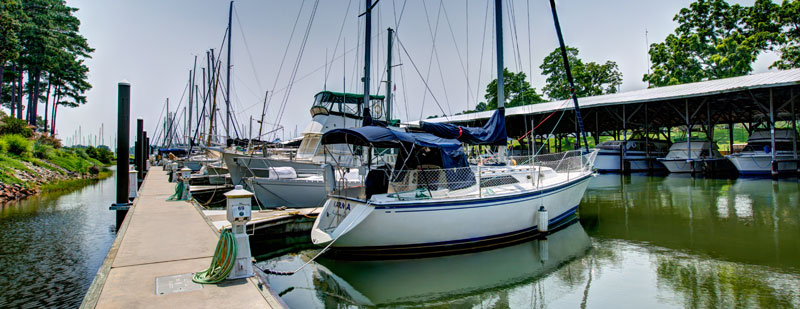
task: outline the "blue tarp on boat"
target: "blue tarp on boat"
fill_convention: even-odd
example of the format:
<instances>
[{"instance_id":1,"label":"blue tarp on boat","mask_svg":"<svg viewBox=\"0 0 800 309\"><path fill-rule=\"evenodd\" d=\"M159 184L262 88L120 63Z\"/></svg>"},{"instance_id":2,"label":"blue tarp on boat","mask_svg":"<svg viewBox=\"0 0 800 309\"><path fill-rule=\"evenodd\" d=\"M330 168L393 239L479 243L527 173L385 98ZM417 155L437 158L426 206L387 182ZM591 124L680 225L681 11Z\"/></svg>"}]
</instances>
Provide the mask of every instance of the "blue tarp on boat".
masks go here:
<instances>
[{"instance_id":1,"label":"blue tarp on boat","mask_svg":"<svg viewBox=\"0 0 800 309\"><path fill-rule=\"evenodd\" d=\"M439 137L450 139L456 139L464 143L475 145L496 145L503 146L507 145L507 136L505 122L504 108L498 108L483 127L467 127L444 123L436 123L420 122L424 131L435 135Z\"/></svg>"}]
</instances>

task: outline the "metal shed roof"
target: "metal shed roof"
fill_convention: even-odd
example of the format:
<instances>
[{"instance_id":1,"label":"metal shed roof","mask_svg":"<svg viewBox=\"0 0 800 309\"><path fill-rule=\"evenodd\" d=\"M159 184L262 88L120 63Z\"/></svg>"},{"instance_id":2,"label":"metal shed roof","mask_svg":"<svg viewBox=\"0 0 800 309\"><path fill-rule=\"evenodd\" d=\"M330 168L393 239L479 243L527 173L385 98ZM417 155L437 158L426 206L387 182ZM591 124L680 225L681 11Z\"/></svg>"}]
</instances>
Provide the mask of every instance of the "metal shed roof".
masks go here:
<instances>
[{"instance_id":1,"label":"metal shed roof","mask_svg":"<svg viewBox=\"0 0 800 309\"><path fill-rule=\"evenodd\" d=\"M744 90L795 85L800 85L800 68L791 70L775 71L736 77L654 88L611 94L579 98L580 107L585 108L625 104L652 102L706 96L740 91ZM560 100L548 102L515 107L506 109L506 116L549 113L555 110L573 110L573 105L570 100ZM485 111L473 113L425 119L426 122L465 122L490 118L493 111ZM420 120L403 123L407 125L418 125Z\"/></svg>"}]
</instances>

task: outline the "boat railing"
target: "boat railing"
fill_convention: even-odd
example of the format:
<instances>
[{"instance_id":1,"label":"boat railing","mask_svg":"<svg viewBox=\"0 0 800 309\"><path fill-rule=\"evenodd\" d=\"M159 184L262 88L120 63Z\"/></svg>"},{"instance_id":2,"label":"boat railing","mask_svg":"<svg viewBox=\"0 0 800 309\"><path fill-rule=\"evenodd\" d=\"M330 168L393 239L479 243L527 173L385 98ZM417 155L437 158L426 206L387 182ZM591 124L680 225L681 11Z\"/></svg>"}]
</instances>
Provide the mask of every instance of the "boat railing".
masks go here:
<instances>
[{"instance_id":1,"label":"boat railing","mask_svg":"<svg viewBox=\"0 0 800 309\"><path fill-rule=\"evenodd\" d=\"M424 169L384 171L389 178L387 192L390 198L396 198L404 200L412 200L436 198L448 198L492 195L519 191L534 190L551 185L551 181L567 181L590 172L596 153L583 154L580 150L561 153L542 155L528 160L514 166L478 166L444 169ZM552 176L552 180L543 180Z\"/></svg>"}]
</instances>

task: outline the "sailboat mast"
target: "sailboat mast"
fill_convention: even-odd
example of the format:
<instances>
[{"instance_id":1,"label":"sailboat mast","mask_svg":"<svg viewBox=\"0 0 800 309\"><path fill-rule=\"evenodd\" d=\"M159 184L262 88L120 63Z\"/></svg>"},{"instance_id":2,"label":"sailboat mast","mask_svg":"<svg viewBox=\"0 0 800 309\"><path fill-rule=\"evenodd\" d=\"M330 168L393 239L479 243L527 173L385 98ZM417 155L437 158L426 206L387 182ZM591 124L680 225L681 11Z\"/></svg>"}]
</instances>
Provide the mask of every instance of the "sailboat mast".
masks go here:
<instances>
[{"instance_id":1,"label":"sailboat mast","mask_svg":"<svg viewBox=\"0 0 800 309\"><path fill-rule=\"evenodd\" d=\"M561 53L563 60L567 78L570 86L570 92L574 105L576 120L579 126L580 133L582 136L584 146L586 152L589 152L588 144L583 122L575 89L574 82L569 63L568 57L559 22L554 0L549 0L557 35L559 41ZM580 149L580 139L576 137L577 144L576 148Z\"/></svg>"},{"instance_id":2,"label":"sailboat mast","mask_svg":"<svg viewBox=\"0 0 800 309\"><path fill-rule=\"evenodd\" d=\"M371 43L371 0L365 0L365 6L366 10L365 17L365 56L364 79L364 104L362 117L366 117L369 113L370 91L370 65Z\"/></svg>"},{"instance_id":3,"label":"sailboat mast","mask_svg":"<svg viewBox=\"0 0 800 309\"><path fill-rule=\"evenodd\" d=\"M503 48L503 39L502 8L502 0L495 0L496 41L497 63L497 104L498 108L504 108L504 79Z\"/></svg>"},{"instance_id":4,"label":"sailboat mast","mask_svg":"<svg viewBox=\"0 0 800 309\"><path fill-rule=\"evenodd\" d=\"M496 43L497 61L497 105L498 109L504 109L504 104L505 100L504 93L504 75L503 52L503 38L502 7L502 0L495 0ZM506 158L506 146L499 146L497 154L499 162L504 162Z\"/></svg>"},{"instance_id":5,"label":"sailboat mast","mask_svg":"<svg viewBox=\"0 0 800 309\"><path fill-rule=\"evenodd\" d=\"M230 121L231 117L230 94L230 80L231 58L231 53L232 21L232 17L233 1L230 1L229 14L227 51L227 63L226 86L226 134L229 139L230 137Z\"/></svg>"},{"instance_id":6,"label":"sailboat mast","mask_svg":"<svg viewBox=\"0 0 800 309\"><path fill-rule=\"evenodd\" d=\"M394 30L391 28L387 28L388 33L387 38L388 38L387 57L387 73L386 96L386 120L389 125L392 121L391 115L392 107L391 108L392 92L392 54L393 34Z\"/></svg>"}]
</instances>

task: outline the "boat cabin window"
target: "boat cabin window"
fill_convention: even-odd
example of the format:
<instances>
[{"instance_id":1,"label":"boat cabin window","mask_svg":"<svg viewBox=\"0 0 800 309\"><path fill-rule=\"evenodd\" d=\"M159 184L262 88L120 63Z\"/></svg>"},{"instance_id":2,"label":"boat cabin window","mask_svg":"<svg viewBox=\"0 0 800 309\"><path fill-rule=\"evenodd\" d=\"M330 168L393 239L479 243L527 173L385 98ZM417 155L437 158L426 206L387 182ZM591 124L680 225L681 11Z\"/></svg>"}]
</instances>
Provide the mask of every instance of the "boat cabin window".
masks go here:
<instances>
[{"instance_id":1,"label":"boat cabin window","mask_svg":"<svg viewBox=\"0 0 800 309\"><path fill-rule=\"evenodd\" d=\"M763 152L767 149L771 149L771 142L751 142L746 145L742 151L745 152ZM776 142L776 149L779 151L793 151L793 146L791 142Z\"/></svg>"}]
</instances>

